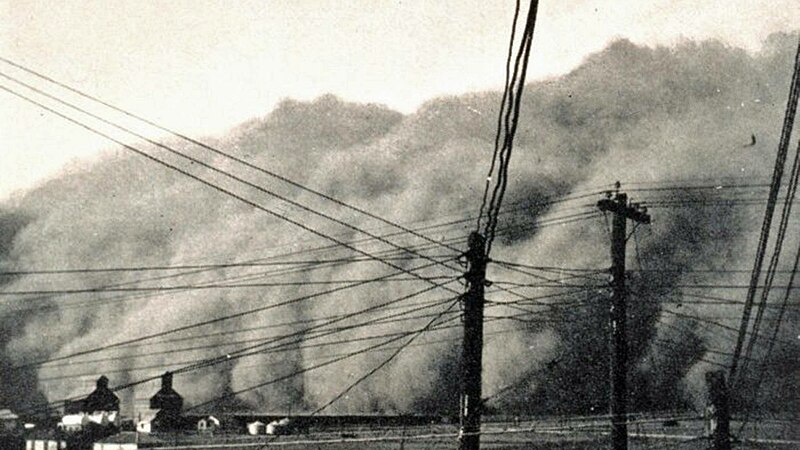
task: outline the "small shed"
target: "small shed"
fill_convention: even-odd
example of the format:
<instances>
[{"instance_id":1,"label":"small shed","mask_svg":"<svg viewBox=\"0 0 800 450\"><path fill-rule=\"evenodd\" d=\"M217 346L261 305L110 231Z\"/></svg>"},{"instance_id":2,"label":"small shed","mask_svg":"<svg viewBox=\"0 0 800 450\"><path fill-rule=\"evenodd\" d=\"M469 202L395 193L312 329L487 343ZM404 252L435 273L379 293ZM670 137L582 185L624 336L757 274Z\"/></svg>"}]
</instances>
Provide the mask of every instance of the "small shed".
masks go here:
<instances>
[{"instance_id":1,"label":"small shed","mask_svg":"<svg viewBox=\"0 0 800 450\"><path fill-rule=\"evenodd\" d=\"M153 423L156 417L156 413L149 413L144 416L137 422L136 427L136 431L142 433L150 433L154 431Z\"/></svg>"},{"instance_id":2,"label":"small shed","mask_svg":"<svg viewBox=\"0 0 800 450\"><path fill-rule=\"evenodd\" d=\"M207 416L207 417L200 419L197 424L197 430L201 432L219 430L221 426L220 420L213 416Z\"/></svg>"},{"instance_id":3,"label":"small shed","mask_svg":"<svg viewBox=\"0 0 800 450\"><path fill-rule=\"evenodd\" d=\"M289 418L285 418L283 419L271 422L266 426L266 434L271 435L283 435L290 434L291 430L291 422Z\"/></svg>"},{"instance_id":4,"label":"small shed","mask_svg":"<svg viewBox=\"0 0 800 450\"><path fill-rule=\"evenodd\" d=\"M89 421L101 426L116 426L118 421L119 416L118 411L100 411L89 414L86 415Z\"/></svg>"},{"instance_id":5,"label":"small shed","mask_svg":"<svg viewBox=\"0 0 800 450\"><path fill-rule=\"evenodd\" d=\"M261 435L265 434L266 430L266 425L262 422L256 421L247 424L247 428L248 434L253 435Z\"/></svg>"},{"instance_id":6,"label":"small shed","mask_svg":"<svg viewBox=\"0 0 800 450\"><path fill-rule=\"evenodd\" d=\"M8 409L0 409L0 432L7 432L14 431L18 425L18 421L19 417Z\"/></svg>"}]
</instances>

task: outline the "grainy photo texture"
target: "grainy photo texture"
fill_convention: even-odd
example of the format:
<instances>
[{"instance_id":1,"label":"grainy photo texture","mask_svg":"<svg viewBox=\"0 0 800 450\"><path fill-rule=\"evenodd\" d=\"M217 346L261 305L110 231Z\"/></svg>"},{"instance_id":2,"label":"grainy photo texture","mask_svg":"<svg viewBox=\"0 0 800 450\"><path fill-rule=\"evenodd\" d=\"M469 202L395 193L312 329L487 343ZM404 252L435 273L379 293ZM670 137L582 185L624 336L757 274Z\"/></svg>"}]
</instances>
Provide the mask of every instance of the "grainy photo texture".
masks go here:
<instances>
[{"instance_id":1,"label":"grainy photo texture","mask_svg":"<svg viewBox=\"0 0 800 450\"><path fill-rule=\"evenodd\" d=\"M800 219L794 206L800 173L797 112L800 93L800 4L796 0L624 1L328 0L122 0L106 1L0 0L0 448L9 450L258 449L269 447L327 449L800 449L800 290Z\"/></svg>"}]
</instances>

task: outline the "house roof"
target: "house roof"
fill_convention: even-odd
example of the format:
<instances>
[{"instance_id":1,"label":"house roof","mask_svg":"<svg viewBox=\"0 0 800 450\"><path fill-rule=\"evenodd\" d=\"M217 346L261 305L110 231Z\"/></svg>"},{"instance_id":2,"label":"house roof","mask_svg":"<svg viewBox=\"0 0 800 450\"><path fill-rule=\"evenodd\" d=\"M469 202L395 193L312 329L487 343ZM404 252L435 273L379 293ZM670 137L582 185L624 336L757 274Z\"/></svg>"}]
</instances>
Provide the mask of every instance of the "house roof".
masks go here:
<instances>
[{"instance_id":1,"label":"house roof","mask_svg":"<svg viewBox=\"0 0 800 450\"><path fill-rule=\"evenodd\" d=\"M213 416L209 415L200 419L198 422L201 421L205 421L208 423L212 423L216 425L220 425L220 420L217 418Z\"/></svg>"}]
</instances>

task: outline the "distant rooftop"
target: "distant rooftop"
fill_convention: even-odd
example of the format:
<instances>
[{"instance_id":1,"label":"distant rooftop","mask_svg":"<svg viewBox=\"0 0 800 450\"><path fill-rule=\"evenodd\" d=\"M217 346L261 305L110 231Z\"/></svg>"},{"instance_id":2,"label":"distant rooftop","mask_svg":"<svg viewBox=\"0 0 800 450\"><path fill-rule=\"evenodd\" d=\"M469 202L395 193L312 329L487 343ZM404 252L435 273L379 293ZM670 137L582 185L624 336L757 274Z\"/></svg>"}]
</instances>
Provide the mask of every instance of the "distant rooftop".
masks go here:
<instances>
[{"instance_id":1,"label":"distant rooftop","mask_svg":"<svg viewBox=\"0 0 800 450\"><path fill-rule=\"evenodd\" d=\"M11 410L7 409L0 409L0 420L14 420L19 418L19 416L13 413Z\"/></svg>"}]
</instances>

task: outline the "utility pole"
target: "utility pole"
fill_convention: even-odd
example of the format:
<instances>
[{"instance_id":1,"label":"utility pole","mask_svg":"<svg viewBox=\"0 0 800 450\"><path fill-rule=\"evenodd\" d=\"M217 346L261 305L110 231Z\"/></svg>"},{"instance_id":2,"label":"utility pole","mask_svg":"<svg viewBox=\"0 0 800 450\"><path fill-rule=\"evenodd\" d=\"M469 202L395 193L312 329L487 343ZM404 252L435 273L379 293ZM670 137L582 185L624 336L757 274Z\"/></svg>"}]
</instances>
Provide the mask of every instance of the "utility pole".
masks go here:
<instances>
[{"instance_id":1,"label":"utility pole","mask_svg":"<svg viewBox=\"0 0 800 450\"><path fill-rule=\"evenodd\" d=\"M720 370L706 372L706 381L708 389L708 396L709 404L706 411L706 417L708 429L712 443L713 450L731 450L730 425L729 394L725 379L725 371Z\"/></svg>"},{"instance_id":2,"label":"utility pole","mask_svg":"<svg viewBox=\"0 0 800 450\"><path fill-rule=\"evenodd\" d=\"M468 240L468 249L465 255L468 264L467 271L464 276L469 290L463 295L464 323L464 329L462 363L462 380L460 400L460 417L459 450L480 450L480 432L482 405L482 357L483 335L484 301L484 293L487 259L485 252L486 240L479 232L472 232Z\"/></svg>"},{"instance_id":3,"label":"utility pole","mask_svg":"<svg viewBox=\"0 0 800 450\"><path fill-rule=\"evenodd\" d=\"M600 210L611 212L613 216L611 243L611 284L612 290L610 306L610 326L611 330L610 349L610 369L611 385L610 412L612 424L612 449L617 450L627 450L627 353L625 266L627 232L627 221L632 220L639 223L650 224L650 216L635 204L629 205L626 194L617 192L614 197L600 200L597 205Z\"/></svg>"}]
</instances>

